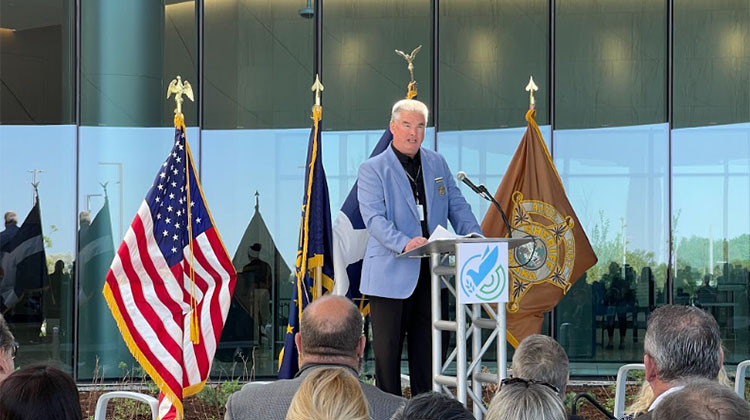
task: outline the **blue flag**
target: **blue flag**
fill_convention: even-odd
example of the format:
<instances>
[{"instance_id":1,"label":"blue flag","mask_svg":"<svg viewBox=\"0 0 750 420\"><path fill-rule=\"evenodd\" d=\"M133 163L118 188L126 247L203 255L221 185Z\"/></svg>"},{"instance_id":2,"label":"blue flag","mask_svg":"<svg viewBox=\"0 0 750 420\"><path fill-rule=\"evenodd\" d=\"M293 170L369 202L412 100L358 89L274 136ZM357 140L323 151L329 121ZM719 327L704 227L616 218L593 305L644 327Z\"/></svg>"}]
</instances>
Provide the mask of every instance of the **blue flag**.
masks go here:
<instances>
[{"instance_id":1,"label":"blue flag","mask_svg":"<svg viewBox=\"0 0 750 420\"><path fill-rule=\"evenodd\" d=\"M334 245L334 257L335 277L334 294L347 296L356 303L364 317L369 314L369 306L359 290L360 284L362 261L364 257L369 237L360 210L357 195L358 188L356 181L344 203L335 221L333 229ZM369 157L374 157L386 150L393 138L390 128L387 127Z\"/></svg>"},{"instance_id":2,"label":"blue flag","mask_svg":"<svg viewBox=\"0 0 750 420\"><path fill-rule=\"evenodd\" d=\"M288 325L286 330L284 347L279 358L279 379L292 379L298 370L298 354L293 336L299 331L299 321L303 310L310 302L319 297L315 291L314 276L316 272L321 272L322 294L333 289L333 274L332 233L328 187L322 161L320 128L321 112L318 107L313 113L314 124L311 131L308 148L298 250L295 268L296 280L291 299Z\"/></svg>"}]
</instances>

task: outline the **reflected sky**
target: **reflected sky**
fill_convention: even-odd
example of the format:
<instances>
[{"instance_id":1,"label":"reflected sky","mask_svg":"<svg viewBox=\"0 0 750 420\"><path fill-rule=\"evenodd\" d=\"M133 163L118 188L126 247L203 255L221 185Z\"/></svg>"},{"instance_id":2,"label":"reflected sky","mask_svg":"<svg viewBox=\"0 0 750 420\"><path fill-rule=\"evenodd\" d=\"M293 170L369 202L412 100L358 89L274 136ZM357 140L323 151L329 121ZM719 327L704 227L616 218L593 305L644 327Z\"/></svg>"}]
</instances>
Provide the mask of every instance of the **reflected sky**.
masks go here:
<instances>
[{"instance_id":1,"label":"reflected sky","mask_svg":"<svg viewBox=\"0 0 750 420\"><path fill-rule=\"evenodd\" d=\"M610 227L607 239L611 240L619 233L624 233L628 250L639 249L655 252L656 261L666 261L668 237L667 201L668 197L667 171L668 141L668 125L664 123L640 126L566 130L555 130L554 160L564 184L568 198L589 237L595 225L609 222Z\"/></svg>"},{"instance_id":2,"label":"reflected sky","mask_svg":"<svg viewBox=\"0 0 750 420\"><path fill-rule=\"evenodd\" d=\"M622 229L620 221L624 219L628 248L654 251L658 260L666 256L668 124L655 124L642 126L555 131L554 159L573 207L587 230L601 222L600 213L611 222L610 237ZM187 129L196 160L203 159L201 167L204 191L215 221L229 251L232 255L253 212L256 190L260 196L260 210L285 260L293 261L296 253L305 155L310 128L275 130L203 130L201 154L197 127ZM750 123L673 130L673 209L681 214L676 233L678 237L709 237L709 228L714 238L732 238L750 232ZM37 168L46 171L39 175L44 228L52 243L49 253L72 252L75 238L75 126L0 126L0 168L3 178L0 188L0 210L14 209L22 219L32 206L31 174L27 171ZM171 145L173 128L80 127L79 209L90 208L93 217L103 204L101 183L106 182L111 203L113 237L117 247ZM526 127L508 129L438 132L438 148L454 172L464 170L474 180L495 191ZM323 131L323 157L329 185L333 218L355 181L359 164L365 160L384 131ZM461 186L477 218L481 220L489 204ZM435 128L427 128L424 147L434 146ZM542 126L542 133L549 146L550 126Z\"/></svg>"},{"instance_id":3,"label":"reflected sky","mask_svg":"<svg viewBox=\"0 0 750 420\"><path fill-rule=\"evenodd\" d=\"M75 245L75 239L73 227L75 219L75 199L76 127L71 125L59 126L44 126L0 125L0 213L12 210L18 214L20 225L32 207L33 201L32 174L28 172L34 169L44 170L38 176L43 232L52 242L52 247L47 249L48 254L68 253L72 256ZM55 232L53 225L57 228Z\"/></svg>"}]
</instances>

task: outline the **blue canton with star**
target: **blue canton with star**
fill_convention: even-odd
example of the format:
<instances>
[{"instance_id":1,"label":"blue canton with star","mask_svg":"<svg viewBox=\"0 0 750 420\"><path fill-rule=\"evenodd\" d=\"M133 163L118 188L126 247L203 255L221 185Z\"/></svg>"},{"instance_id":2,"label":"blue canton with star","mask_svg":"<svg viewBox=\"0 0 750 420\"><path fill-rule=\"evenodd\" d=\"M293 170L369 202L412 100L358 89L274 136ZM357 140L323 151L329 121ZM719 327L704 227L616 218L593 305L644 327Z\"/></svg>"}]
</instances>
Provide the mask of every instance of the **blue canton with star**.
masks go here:
<instances>
[{"instance_id":1,"label":"blue canton with star","mask_svg":"<svg viewBox=\"0 0 750 420\"><path fill-rule=\"evenodd\" d=\"M175 140L173 148L158 173L151 189L146 196L146 201L150 209L153 222L154 238L170 267L183 260L183 248L189 246L188 235L188 206L190 206L193 239L212 227L195 174L193 159L187 148L184 130L178 128L175 132ZM187 197L186 173L190 173L190 201Z\"/></svg>"}]
</instances>

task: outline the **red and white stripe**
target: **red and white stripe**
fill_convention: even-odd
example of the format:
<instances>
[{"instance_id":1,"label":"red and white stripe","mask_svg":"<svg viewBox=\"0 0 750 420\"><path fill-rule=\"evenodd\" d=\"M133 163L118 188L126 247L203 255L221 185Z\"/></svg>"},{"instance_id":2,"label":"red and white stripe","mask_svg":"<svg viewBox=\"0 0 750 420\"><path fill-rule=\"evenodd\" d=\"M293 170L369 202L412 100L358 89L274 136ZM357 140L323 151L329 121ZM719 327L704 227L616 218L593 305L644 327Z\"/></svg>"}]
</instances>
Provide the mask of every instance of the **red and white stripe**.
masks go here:
<instances>
[{"instance_id":1,"label":"red and white stripe","mask_svg":"<svg viewBox=\"0 0 750 420\"><path fill-rule=\"evenodd\" d=\"M128 333L141 355L164 382L167 389L161 391L173 395L181 401L184 395L184 389L201 383L207 379L213 358L229 308L236 275L230 259L214 227L198 235L193 241L194 256L191 260L190 247L186 245L183 250L183 260L169 268L154 237L150 207L143 201L114 259L106 278L117 308ZM194 345L190 338L190 321L191 317L190 296L191 291L190 268L191 263L194 271L197 311L200 328L200 344Z\"/></svg>"}]
</instances>

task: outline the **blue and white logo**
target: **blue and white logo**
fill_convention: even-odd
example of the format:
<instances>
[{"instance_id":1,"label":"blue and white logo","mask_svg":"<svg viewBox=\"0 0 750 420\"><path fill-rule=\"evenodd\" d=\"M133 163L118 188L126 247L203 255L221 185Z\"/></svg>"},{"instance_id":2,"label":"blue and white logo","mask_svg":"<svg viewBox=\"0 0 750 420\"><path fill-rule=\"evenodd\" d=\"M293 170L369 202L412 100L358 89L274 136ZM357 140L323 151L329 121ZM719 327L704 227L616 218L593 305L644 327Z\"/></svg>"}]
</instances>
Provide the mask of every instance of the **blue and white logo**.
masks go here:
<instances>
[{"instance_id":1,"label":"blue and white logo","mask_svg":"<svg viewBox=\"0 0 750 420\"><path fill-rule=\"evenodd\" d=\"M501 302L507 300L507 243L468 243L460 245L457 263L461 293L461 303L467 303Z\"/></svg>"}]
</instances>

